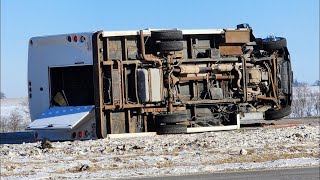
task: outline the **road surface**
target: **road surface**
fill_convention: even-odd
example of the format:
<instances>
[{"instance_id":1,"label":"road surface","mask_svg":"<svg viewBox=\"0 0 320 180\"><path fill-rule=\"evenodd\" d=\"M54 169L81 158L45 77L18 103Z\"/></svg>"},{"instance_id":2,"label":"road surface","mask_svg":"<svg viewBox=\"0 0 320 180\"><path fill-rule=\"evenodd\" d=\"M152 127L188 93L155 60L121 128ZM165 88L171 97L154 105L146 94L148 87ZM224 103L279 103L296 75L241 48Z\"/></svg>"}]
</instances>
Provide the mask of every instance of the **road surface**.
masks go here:
<instances>
[{"instance_id":1,"label":"road surface","mask_svg":"<svg viewBox=\"0 0 320 180\"><path fill-rule=\"evenodd\" d=\"M320 170L319 172L320 167L312 167L310 168L302 168L288 169L270 170L248 171L239 172L219 173L203 174L199 174L180 176L153 177L143 178L140 179L143 180L235 180L258 180L256 179L263 180L319 180L320 178Z\"/></svg>"}]
</instances>

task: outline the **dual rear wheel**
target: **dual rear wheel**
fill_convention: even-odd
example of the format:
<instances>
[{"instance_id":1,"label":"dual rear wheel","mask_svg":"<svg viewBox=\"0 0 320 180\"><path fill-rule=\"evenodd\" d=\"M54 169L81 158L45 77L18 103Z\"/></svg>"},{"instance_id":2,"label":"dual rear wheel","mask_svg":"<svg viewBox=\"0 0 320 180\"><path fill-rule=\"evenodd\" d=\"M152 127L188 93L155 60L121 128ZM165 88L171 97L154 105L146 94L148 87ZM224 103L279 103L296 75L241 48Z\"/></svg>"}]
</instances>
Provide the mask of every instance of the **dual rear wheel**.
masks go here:
<instances>
[{"instance_id":1,"label":"dual rear wheel","mask_svg":"<svg viewBox=\"0 0 320 180\"><path fill-rule=\"evenodd\" d=\"M156 41L155 50L157 52L162 52L179 51L183 50L183 43L180 41L183 40L183 36L182 31L178 30L163 30L161 31L152 31L151 34L152 39Z\"/></svg>"},{"instance_id":2,"label":"dual rear wheel","mask_svg":"<svg viewBox=\"0 0 320 180\"><path fill-rule=\"evenodd\" d=\"M173 112L175 113L158 114L155 116L155 120L156 130L158 134L175 134L186 133L187 131L187 124L188 120L187 113L185 112ZM178 30L162 30L158 31L151 31L151 37L155 43L155 52L166 53L174 51L179 51L183 50L183 36L182 31Z\"/></svg>"},{"instance_id":3,"label":"dual rear wheel","mask_svg":"<svg viewBox=\"0 0 320 180\"><path fill-rule=\"evenodd\" d=\"M185 112L181 113L180 111L179 113L165 114L157 114L155 117L156 130L158 134L175 134L186 133L187 131L187 124L188 120L187 113Z\"/></svg>"},{"instance_id":4,"label":"dual rear wheel","mask_svg":"<svg viewBox=\"0 0 320 180\"><path fill-rule=\"evenodd\" d=\"M263 39L262 44L263 49L267 51L273 51L285 49L287 46L287 42L285 38L281 37L270 36L269 38ZM280 119L291 114L291 108L290 104L292 103L288 103L290 98L289 99L290 94L288 94L287 103L287 105L283 105L282 104L281 109L272 109L265 111L265 120L273 120ZM291 74L291 72L287 74L290 76ZM292 86L290 82L288 86ZM287 79L291 79L291 77L290 77ZM287 87L290 88L291 90L291 87Z\"/></svg>"}]
</instances>

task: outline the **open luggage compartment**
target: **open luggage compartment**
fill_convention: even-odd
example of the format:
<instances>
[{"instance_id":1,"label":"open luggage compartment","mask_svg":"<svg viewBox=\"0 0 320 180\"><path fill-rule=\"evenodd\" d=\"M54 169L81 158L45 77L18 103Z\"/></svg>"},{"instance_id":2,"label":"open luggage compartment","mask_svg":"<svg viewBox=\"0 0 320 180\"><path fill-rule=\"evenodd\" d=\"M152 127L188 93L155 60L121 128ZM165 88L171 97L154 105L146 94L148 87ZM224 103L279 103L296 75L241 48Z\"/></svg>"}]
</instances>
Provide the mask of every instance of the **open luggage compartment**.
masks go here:
<instances>
[{"instance_id":1,"label":"open luggage compartment","mask_svg":"<svg viewBox=\"0 0 320 180\"><path fill-rule=\"evenodd\" d=\"M93 81L93 74L92 65L84 65L82 66L56 67L52 67L49 69L50 73L50 87L51 91L50 92L51 106L59 106L59 102L55 102L55 98L59 92L61 94L66 102L67 106L77 106L92 105L94 104Z\"/></svg>"}]
</instances>

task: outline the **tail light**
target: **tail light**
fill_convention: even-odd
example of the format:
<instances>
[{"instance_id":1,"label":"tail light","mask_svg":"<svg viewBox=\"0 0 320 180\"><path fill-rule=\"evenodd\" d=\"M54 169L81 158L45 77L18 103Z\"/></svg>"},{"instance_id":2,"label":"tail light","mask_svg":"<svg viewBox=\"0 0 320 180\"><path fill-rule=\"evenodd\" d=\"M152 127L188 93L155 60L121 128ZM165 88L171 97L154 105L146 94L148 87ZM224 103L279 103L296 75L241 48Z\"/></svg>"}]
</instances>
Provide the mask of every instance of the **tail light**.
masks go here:
<instances>
[{"instance_id":1,"label":"tail light","mask_svg":"<svg viewBox=\"0 0 320 180\"><path fill-rule=\"evenodd\" d=\"M78 41L78 37L76 36L73 37L74 42L77 42Z\"/></svg>"}]
</instances>

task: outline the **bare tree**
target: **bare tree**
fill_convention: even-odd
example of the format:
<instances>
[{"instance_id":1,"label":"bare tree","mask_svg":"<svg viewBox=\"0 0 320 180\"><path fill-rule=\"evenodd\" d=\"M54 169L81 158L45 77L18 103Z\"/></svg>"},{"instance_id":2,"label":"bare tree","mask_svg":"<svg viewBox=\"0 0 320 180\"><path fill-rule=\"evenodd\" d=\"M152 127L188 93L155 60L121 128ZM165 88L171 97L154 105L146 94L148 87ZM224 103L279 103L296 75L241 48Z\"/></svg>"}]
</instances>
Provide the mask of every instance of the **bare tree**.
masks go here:
<instances>
[{"instance_id":1,"label":"bare tree","mask_svg":"<svg viewBox=\"0 0 320 180\"><path fill-rule=\"evenodd\" d=\"M8 132L8 118L4 116L1 116L0 123L0 132Z\"/></svg>"},{"instance_id":2,"label":"bare tree","mask_svg":"<svg viewBox=\"0 0 320 180\"><path fill-rule=\"evenodd\" d=\"M314 108L314 115L316 116L320 116L320 90L318 89L317 91L313 92L313 96Z\"/></svg>"},{"instance_id":3,"label":"bare tree","mask_svg":"<svg viewBox=\"0 0 320 180\"><path fill-rule=\"evenodd\" d=\"M313 107L311 102L310 101L311 92L307 85L303 85L301 86L299 86L295 87L293 94L292 111L293 116L296 117L304 117L307 115L311 116L312 109Z\"/></svg>"},{"instance_id":4,"label":"bare tree","mask_svg":"<svg viewBox=\"0 0 320 180\"><path fill-rule=\"evenodd\" d=\"M27 117L29 119L30 119L29 104L29 102L27 98L25 99L21 102L18 104L20 104L20 108Z\"/></svg>"},{"instance_id":5,"label":"bare tree","mask_svg":"<svg viewBox=\"0 0 320 180\"><path fill-rule=\"evenodd\" d=\"M292 112L291 115L293 117L300 117L300 109L298 101L296 98L294 98L291 105Z\"/></svg>"},{"instance_id":6,"label":"bare tree","mask_svg":"<svg viewBox=\"0 0 320 180\"><path fill-rule=\"evenodd\" d=\"M16 110L13 110L10 114L8 118L8 123L9 129L11 132L15 132L19 130L20 130L21 124L22 126L23 120L24 120L22 116L18 111L18 109L14 109Z\"/></svg>"},{"instance_id":7,"label":"bare tree","mask_svg":"<svg viewBox=\"0 0 320 180\"><path fill-rule=\"evenodd\" d=\"M298 86L300 87L296 87L294 96L294 100L295 102L293 103L295 106L296 113L296 117L304 117L305 115L305 108L307 103L306 94L307 87L305 86Z\"/></svg>"},{"instance_id":8,"label":"bare tree","mask_svg":"<svg viewBox=\"0 0 320 180\"><path fill-rule=\"evenodd\" d=\"M28 99L23 99L14 110L13 110L6 116L1 116L0 127L0 132L10 132L23 131L27 127L30 122L29 103Z\"/></svg>"},{"instance_id":9,"label":"bare tree","mask_svg":"<svg viewBox=\"0 0 320 180\"><path fill-rule=\"evenodd\" d=\"M310 86L302 85L303 86L294 87L293 95L292 108L292 112L291 116L296 117L316 116L320 116L320 89L311 87Z\"/></svg>"},{"instance_id":10,"label":"bare tree","mask_svg":"<svg viewBox=\"0 0 320 180\"><path fill-rule=\"evenodd\" d=\"M2 92L0 92L0 99L5 99L6 97L4 93Z\"/></svg>"},{"instance_id":11,"label":"bare tree","mask_svg":"<svg viewBox=\"0 0 320 180\"><path fill-rule=\"evenodd\" d=\"M312 100L313 93L310 89L310 88L306 86L304 90L305 90L304 93L305 103L306 103L304 108L305 112L305 116L311 116L313 115L314 103L313 98Z\"/></svg>"}]
</instances>

